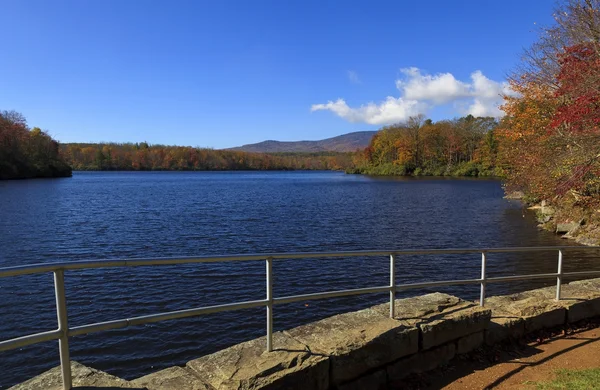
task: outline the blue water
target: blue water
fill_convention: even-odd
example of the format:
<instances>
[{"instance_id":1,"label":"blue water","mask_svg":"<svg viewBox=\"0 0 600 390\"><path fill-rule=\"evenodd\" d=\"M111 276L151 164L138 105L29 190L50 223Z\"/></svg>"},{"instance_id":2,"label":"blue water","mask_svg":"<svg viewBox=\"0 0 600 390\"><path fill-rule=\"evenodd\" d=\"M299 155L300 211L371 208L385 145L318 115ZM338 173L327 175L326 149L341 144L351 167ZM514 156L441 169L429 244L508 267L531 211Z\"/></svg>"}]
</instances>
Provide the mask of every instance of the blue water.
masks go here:
<instances>
[{"instance_id":1,"label":"blue water","mask_svg":"<svg viewBox=\"0 0 600 390\"><path fill-rule=\"evenodd\" d=\"M104 258L203 255L240 253L380 249L574 245L537 229L534 216L515 201L504 200L500 182L492 180L385 179L326 172L197 173L193 172L75 172L73 178L0 182L0 267L46 262ZM187 308L265 298L265 262L254 262L74 271L65 274L70 326L95 322ZM171 365L178 364L265 333L265 312L264 308L223 313L71 338L72 359L126 378L134 378ZM275 261L274 296L384 285L390 282L387 257L367 259L317 259ZM52 274L0 279L0 336L2 340L56 328ZM414 256L398 258L397 283L479 277L480 254L446 256ZM275 307L275 330L285 329L320 318L386 301L385 294L303 302ZM57 342L52 341L0 354L0 389L18 383L59 364ZM489 255L490 276L556 271L556 253ZM597 259L577 252L565 258L565 270L596 268ZM489 294L505 293L553 283L541 281L488 286ZM478 297L477 286L437 289L471 299Z\"/></svg>"}]
</instances>

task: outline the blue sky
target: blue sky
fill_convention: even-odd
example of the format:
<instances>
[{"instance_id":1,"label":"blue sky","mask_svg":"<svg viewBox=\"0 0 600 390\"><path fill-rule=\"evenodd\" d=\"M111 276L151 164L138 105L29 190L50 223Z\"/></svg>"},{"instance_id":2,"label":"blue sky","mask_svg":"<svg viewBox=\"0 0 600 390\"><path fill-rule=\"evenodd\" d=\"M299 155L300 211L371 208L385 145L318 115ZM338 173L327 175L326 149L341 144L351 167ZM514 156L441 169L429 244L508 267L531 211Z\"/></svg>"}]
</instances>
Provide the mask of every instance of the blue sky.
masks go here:
<instances>
[{"instance_id":1,"label":"blue sky","mask_svg":"<svg viewBox=\"0 0 600 390\"><path fill-rule=\"evenodd\" d=\"M496 114L498 92L506 92L503 82L518 61L522 49L534 41L536 25L551 23L552 0L454 1L196 1L86 0L68 1L0 0L0 35L3 39L0 57L0 109L14 109L26 115L30 125L42 127L61 142L142 142L223 148L270 139L283 140L321 139L353 131L376 129L421 111L435 120L471 113Z\"/></svg>"}]
</instances>

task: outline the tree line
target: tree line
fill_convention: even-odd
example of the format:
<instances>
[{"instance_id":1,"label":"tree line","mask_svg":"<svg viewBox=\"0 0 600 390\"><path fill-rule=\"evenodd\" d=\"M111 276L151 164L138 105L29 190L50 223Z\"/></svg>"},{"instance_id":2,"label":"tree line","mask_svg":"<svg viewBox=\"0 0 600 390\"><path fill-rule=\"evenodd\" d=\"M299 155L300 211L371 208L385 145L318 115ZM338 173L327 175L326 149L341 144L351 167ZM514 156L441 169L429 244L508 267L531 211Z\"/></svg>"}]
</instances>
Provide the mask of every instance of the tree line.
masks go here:
<instances>
[{"instance_id":1,"label":"tree line","mask_svg":"<svg viewBox=\"0 0 600 390\"><path fill-rule=\"evenodd\" d=\"M348 153L327 152L323 153L251 153L238 151L178 146L152 145L145 142L139 143L113 143L85 144L73 143L61 145L61 153L67 163L76 170L173 170L196 171L241 170L344 170L349 168L352 163L352 155Z\"/></svg>"}]
</instances>

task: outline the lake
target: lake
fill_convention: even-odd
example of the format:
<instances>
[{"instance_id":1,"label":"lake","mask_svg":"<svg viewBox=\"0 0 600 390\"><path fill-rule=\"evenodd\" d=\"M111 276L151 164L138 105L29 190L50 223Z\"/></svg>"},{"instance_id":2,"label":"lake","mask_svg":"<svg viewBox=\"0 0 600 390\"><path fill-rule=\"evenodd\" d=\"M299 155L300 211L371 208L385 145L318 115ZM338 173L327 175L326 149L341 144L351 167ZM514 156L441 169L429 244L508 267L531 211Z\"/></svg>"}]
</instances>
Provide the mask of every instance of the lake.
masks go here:
<instances>
[{"instance_id":1,"label":"lake","mask_svg":"<svg viewBox=\"0 0 600 390\"><path fill-rule=\"evenodd\" d=\"M75 172L72 178L0 182L0 267L46 262L123 257L152 257L270 252L568 245L575 244L536 228L535 215L516 201L503 199L501 183L497 180L376 178L332 172ZM70 326L180 309L264 298L264 261L251 262L75 271L65 273ZM229 312L71 338L71 359L128 379L174 365L265 334L265 308ZM377 258L284 260L274 261L274 296L385 285L389 283L388 257ZM0 279L0 340L57 328L52 274ZM397 283L450 279L478 278L480 270L480 254L462 255L398 257L397 264ZM275 306L274 329L280 330L346 311L355 310L386 301L386 293ZM59 364L57 341L52 341L0 354L0 389L16 384ZM556 272L556 253L492 254L488 256L489 276L523 273ZM565 256L565 271L599 268L595 257L578 252ZM555 283L548 281L488 285L488 294L502 294ZM469 299L478 298L478 285L435 289ZM430 290L405 292L411 296Z\"/></svg>"}]
</instances>

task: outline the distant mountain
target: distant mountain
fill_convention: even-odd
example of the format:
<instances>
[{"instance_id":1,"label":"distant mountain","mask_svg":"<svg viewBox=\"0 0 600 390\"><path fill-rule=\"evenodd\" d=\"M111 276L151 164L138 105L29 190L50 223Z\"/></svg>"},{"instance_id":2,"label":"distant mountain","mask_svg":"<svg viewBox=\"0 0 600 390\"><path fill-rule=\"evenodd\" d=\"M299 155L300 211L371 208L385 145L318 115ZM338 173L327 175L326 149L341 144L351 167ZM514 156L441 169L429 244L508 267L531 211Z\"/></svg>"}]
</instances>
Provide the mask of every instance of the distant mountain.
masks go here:
<instances>
[{"instance_id":1,"label":"distant mountain","mask_svg":"<svg viewBox=\"0 0 600 390\"><path fill-rule=\"evenodd\" d=\"M324 152L328 151L339 152L352 152L357 150L366 148L376 131L359 131L317 141L300 141L286 142L269 140L253 144L249 144L233 148L229 149L231 150L260 153L298 152Z\"/></svg>"}]
</instances>

